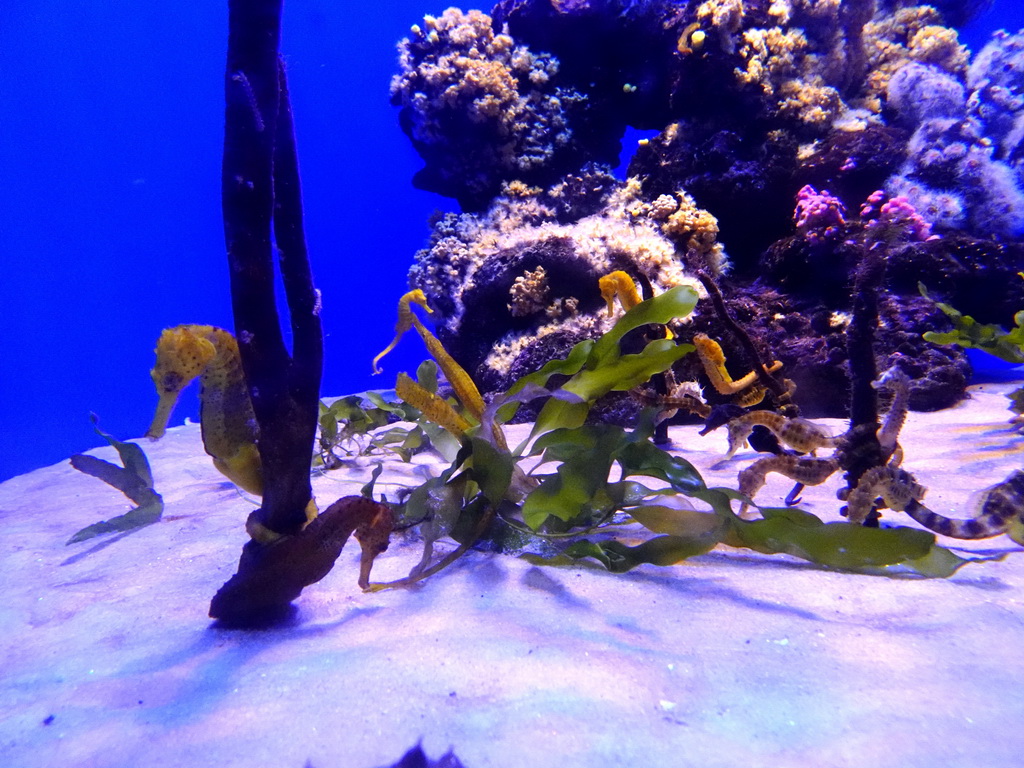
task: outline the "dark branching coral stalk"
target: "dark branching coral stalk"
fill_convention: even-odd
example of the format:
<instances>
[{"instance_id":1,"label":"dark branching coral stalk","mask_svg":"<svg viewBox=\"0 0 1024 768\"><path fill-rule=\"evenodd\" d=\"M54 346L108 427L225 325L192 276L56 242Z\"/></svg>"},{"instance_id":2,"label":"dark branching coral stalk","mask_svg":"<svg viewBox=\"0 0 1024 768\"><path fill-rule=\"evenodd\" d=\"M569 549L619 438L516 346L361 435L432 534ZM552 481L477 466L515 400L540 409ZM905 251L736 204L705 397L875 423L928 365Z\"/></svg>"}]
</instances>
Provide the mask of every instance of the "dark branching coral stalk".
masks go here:
<instances>
[{"instance_id":1,"label":"dark branching coral stalk","mask_svg":"<svg viewBox=\"0 0 1024 768\"><path fill-rule=\"evenodd\" d=\"M226 90L225 140L222 174L223 213L236 331L242 363L258 427L263 483L263 506L253 514L254 521L270 532L266 538L245 543L236 574L216 593L209 614L228 625L249 626L280 620L302 589L328 574L350 535L354 532L363 550L360 585L367 587L373 558L386 548L392 527L390 509L367 498L349 497L339 500L306 526L312 494L309 472L317 418L322 361L322 338L318 296L313 283L303 231L300 187L291 111L284 69L278 54L281 0L230 0ZM290 354L285 344L276 305L273 251L276 243L294 343Z\"/></svg>"},{"instance_id":2,"label":"dark branching coral stalk","mask_svg":"<svg viewBox=\"0 0 1024 768\"><path fill-rule=\"evenodd\" d=\"M851 323L847 330L847 346L851 387L850 400L850 429L847 435L848 444L843 465L847 470L846 477L848 488L853 489L864 473L870 469L886 464L886 458L877 437L879 422L876 392L871 383L878 377L874 349L875 330L878 324L878 296L881 291L885 272L885 263L882 250L868 249L859 267L855 280Z\"/></svg>"},{"instance_id":3,"label":"dark branching coral stalk","mask_svg":"<svg viewBox=\"0 0 1024 768\"><path fill-rule=\"evenodd\" d=\"M706 272L698 271L695 275L705 288L720 320L741 344L751 361L759 382L772 396L782 414L792 418L799 416L799 411L785 386L768 371L767 364L747 332L734 320L729 312L721 291L716 282Z\"/></svg>"},{"instance_id":4,"label":"dark branching coral stalk","mask_svg":"<svg viewBox=\"0 0 1024 768\"><path fill-rule=\"evenodd\" d=\"M285 534L297 532L306 521L305 509L311 497L309 464L315 432L322 362L322 332L303 232L301 200L291 112L284 71L278 56L281 0L232 0L229 4L229 35L226 80L225 136L222 175L222 199L235 325L244 370L260 432L259 446L265 485L260 520L270 530ZM286 349L275 301L272 229L280 255L280 267L288 304L293 340L292 354Z\"/></svg>"}]
</instances>

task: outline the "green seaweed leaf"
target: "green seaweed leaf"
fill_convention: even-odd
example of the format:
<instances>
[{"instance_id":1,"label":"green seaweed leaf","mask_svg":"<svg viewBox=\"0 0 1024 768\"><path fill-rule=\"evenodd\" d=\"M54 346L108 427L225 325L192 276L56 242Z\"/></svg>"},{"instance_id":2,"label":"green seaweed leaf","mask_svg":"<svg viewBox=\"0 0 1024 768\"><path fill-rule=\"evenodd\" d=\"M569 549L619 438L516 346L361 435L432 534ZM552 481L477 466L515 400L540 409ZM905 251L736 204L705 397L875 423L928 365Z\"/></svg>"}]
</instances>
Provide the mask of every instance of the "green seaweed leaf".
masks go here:
<instances>
[{"instance_id":1,"label":"green seaweed leaf","mask_svg":"<svg viewBox=\"0 0 1024 768\"><path fill-rule=\"evenodd\" d=\"M687 461L672 456L649 441L651 424L642 424L630 433L615 425L593 424L572 428L559 428L540 436L533 444L529 455L540 455L543 463L555 462L559 464L555 474L545 476L538 488L527 496L522 509L524 522L536 531L550 516L568 523L584 524L618 509L633 505L646 496L666 493L652 491L626 479L632 476L653 477L668 483L674 491L691 494L707 491L698 471ZM618 482L609 482L610 471L614 463L620 464L621 476Z\"/></svg>"},{"instance_id":2,"label":"green seaweed leaf","mask_svg":"<svg viewBox=\"0 0 1024 768\"><path fill-rule=\"evenodd\" d=\"M824 567L847 571L883 575L910 574L930 578L947 578L968 562L1002 558L964 558L936 543L936 537L930 532L900 526L882 529L843 522L825 523L814 515L796 508L761 508L762 520L744 520L731 512L730 501L744 497L727 489L709 489L688 494L711 504L712 513L661 504L646 504L626 510L634 519L649 530L660 535L633 547L617 541L579 542L563 551L561 555L544 561L550 564L562 564L584 558L595 558L613 572L625 572L641 564L672 565L690 557L708 552L720 543L768 554L788 554Z\"/></svg>"},{"instance_id":3,"label":"green seaweed leaf","mask_svg":"<svg viewBox=\"0 0 1024 768\"><path fill-rule=\"evenodd\" d=\"M364 497L372 500L373 498L374 487L377 480L383 471L383 463L377 463L373 470L369 481L360 488L360 495Z\"/></svg>"},{"instance_id":4,"label":"green seaweed leaf","mask_svg":"<svg viewBox=\"0 0 1024 768\"><path fill-rule=\"evenodd\" d=\"M496 447L489 441L477 435L469 439L472 460L469 474L479 487L480 491L492 506L496 506L504 500L508 492L515 468L515 462L511 454Z\"/></svg>"},{"instance_id":5,"label":"green seaweed leaf","mask_svg":"<svg viewBox=\"0 0 1024 768\"><path fill-rule=\"evenodd\" d=\"M375 434L370 443L373 447L387 449L398 455L402 461L409 462L414 454L430 441L420 425L410 427L397 426Z\"/></svg>"},{"instance_id":6,"label":"green seaweed leaf","mask_svg":"<svg viewBox=\"0 0 1024 768\"><path fill-rule=\"evenodd\" d=\"M97 415L93 412L90 416L96 432L115 448L122 463L121 467L102 459L82 454L73 455L70 460L72 466L82 472L98 478L120 491L138 506L125 514L89 525L75 533L65 544L69 545L106 533L131 531L156 522L161 518L163 510L162 497L153 488L153 478L148 460L142 448L134 443L120 441L99 428Z\"/></svg>"},{"instance_id":7,"label":"green seaweed leaf","mask_svg":"<svg viewBox=\"0 0 1024 768\"><path fill-rule=\"evenodd\" d=\"M967 348L976 348L1005 361L1017 364L1024 363L1024 311L1018 312L1014 315L1015 327L1008 332L999 325L979 323L971 317L964 315L950 305L940 302L932 301L954 324L953 330L946 332L927 331L923 335L924 339L933 343L945 345L954 344ZM924 298L931 300L923 283L918 283L919 291Z\"/></svg>"},{"instance_id":8,"label":"green seaweed leaf","mask_svg":"<svg viewBox=\"0 0 1024 768\"><path fill-rule=\"evenodd\" d=\"M793 508L763 508L763 519L749 521L734 517L732 530L724 543L745 547L768 554L784 553L827 567L848 571L871 573L904 571L927 577L947 577L968 561L937 545L935 535L930 532L902 526L887 528L873 528L846 522L825 523L812 514Z\"/></svg>"},{"instance_id":9,"label":"green seaweed leaf","mask_svg":"<svg viewBox=\"0 0 1024 768\"><path fill-rule=\"evenodd\" d=\"M718 543L684 536L665 535L653 537L636 546L629 546L614 540L595 542L584 539L575 542L557 555L549 557L534 555L523 556L531 562L540 565L570 565L582 559L595 559L612 573L623 573L643 564L663 566L673 565L693 556L706 553Z\"/></svg>"},{"instance_id":10,"label":"green seaweed leaf","mask_svg":"<svg viewBox=\"0 0 1024 768\"><path fill-rule=\"evenodd\" d=\"M609 331L600 338L594 346L588 358L588 367L596 367L603 364L610 358L617 358L619 354L619 342L629 332L641 326L653 324L666 324L675 319L689 315L696 305L698 298L696 290L688 286L677 286L664 293L642 302L631 309L620 318Z\"/></svg>"},{"instance_id":11,"label":"green seaweed leaf","mask_svg":"<svg viewBox=\"0 0 1024 768\"><path fill-rule=\"evenodd\" d=\"M523 522L535 532L547 524L544 539L573 537L574 541L556 556L524 555L533 562L556 565L594 559L610 571L623 572L642 564L671 565L725 544L768 554L787 554L830 569L889 575L908 573L926 577L947 577L971 560L936 545L933 533L904 527L878 529L842 522L826 523L812 514L796 508L761 509L762 519L746 520L733 513L732 502L751 500L729 488L708 488L695 466L652 444L653 423L644 418L631 432L614 425L584 423L593 403L608 392L631 389L667 368L693 348L670 339L651 340L640 354L622 354L619 344L627 332L646 325L663 324L690 311L697 296L687 288L667 293L634 307L601 339L576 344L565 359L551 361L535 373L522 378L483 409L479 425L466 432L449 471L411 493L405 515L420 509L426 517L424 557L408 579L385 586L403 585L443 567L474 542L492 525L498 506L506 526L530 535L510 518L518 504ZM528 440L512 452L490 436L523 402L547 397ZM633 546L610 538L595 540L574 537L619 524L626 515L655 536ZM432 545L441 534L460 541L460 550L429 566ZM525 476L517 462L522 455L541 458L534 472ZM559 389L548 389L549 380L556 375L569 378ZM669 487L651 488L631 478L651 478ZM703 512L688 506L687 498L708 505ZM616 481L609 481L616 463L620 470ZM550 464L556 465L553 472L538 472ZM1016 320L1024 325L1024 312ZM429 379L432 368L422 372Z\"/></svg>"},{"instance_id":12,"label":"green seaweed leaf","mask_svg":"<svg viewBox=\"0 0 1024 768\"><path fill-rule=\"evenodd\" d=\"M556 473L545 477L537 488L526 497L522 509L523 521L536 531L550 516L566 522L585 523L588 519L606 514L615 507L615 500L609 492L608 483L609 472L617 454L629 438L622 427L605 424L596 424L570 428L560 428L543 435L535 441L530 455L542 455L542 462L559 462Z\"/></svg>"},{"instance_id":13,"label":"green seaweed leaf","mask_svg":"<svg viewBox=\"0 0 1024 768\"><path fill-rule=\"evenodd\" d=\"M650 342L642 353L622 356L618 344L628 332L645 325L666 323L689 314L697 303L697 292L689 286L678 286L664 293L642 302L627 312L598 340L586 340L574 346L565 359L551 360L538 371L521 378L507 391L510 398L529 385L546 386L551 376L558 374L571 377L562 389L580 399L553 397L549 399L536 419L532 437L554 429L580 426L585 420L591 406L595 400L611 391L625 391L645 382L653 375L668 369L676 361L694 348L688 344L678 345L668 338ZM518 407L518 401L512 400L499 410L499 421L509 421Z\"/></svg>"},{"instance_id":14,"label":"green seaweed leaf","mask_svg":"<svg viewBox=\"0 0 1024 768\"><path fill-rule=\"evenodd\" d=\"M428 567L432 559L434 543L443 536L450 534L462 512L466 485L466 477L452 479L456 469L452 466L438 477L430 479L411 492L402 511L403 518L407 521L421 521L420 532L424 539L424 547L420 562L413 569L410 576L414 576Z\"/></svg>"},{"instance_id":15,"label":"green seaweed leaf","mask_svg":"<svg viewBox=\"0 0 1024 768\"><path fill-rule=\"evenodd\" d=\"M622 469L623 478L631 476L645 476L657 478L668 483L674 490L689 495L706 490L706 486L698 471L691 463L680 457L673 456L647 440L638 440L634 439L623 445L616 455Z\"/></svg>"}]
</instances>

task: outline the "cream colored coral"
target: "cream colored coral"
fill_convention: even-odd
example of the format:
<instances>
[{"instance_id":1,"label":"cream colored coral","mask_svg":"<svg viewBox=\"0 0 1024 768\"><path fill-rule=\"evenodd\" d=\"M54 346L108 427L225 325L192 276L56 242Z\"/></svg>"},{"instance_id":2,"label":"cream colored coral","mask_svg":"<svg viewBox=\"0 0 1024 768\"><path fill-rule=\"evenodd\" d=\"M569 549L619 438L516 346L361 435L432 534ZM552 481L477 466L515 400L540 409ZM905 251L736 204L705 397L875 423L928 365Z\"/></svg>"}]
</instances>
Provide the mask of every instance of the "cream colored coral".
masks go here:
<instances>
[{"instance_id":1,"label":"cream colored coral","mask_svg":"<svg viewBox=\"0 0 1024 768\"><path fill-rule=\"evenodd\" d=\"M696 10L696 18L703 24L709 25L715 29L730 32L736 32L741 28L745 15L744 0L706 0Z\"/></svg>"},{"instance_id":2,"label":"cream colored coral","mask_svg":"<svg viewBox=\"0 0 1024 768\"><path fill-rule=\"evenodd\" d=\"M792 6L789 0L772 0L768 10L768 15L779 25L783 26L788 24L790 20L792 11Z\"/></svg>"},{"instance_id":3,"label":"cream colored coral","mask_svg":"<svg viewBox=\"0 0 1024 768\"><path fill-rule=\"evenodd\" d=\"M546 316L552 319L556 319L561 317L577 315L579 310L579 300L575 297L571 297L556 298L545 310Z\"/></svg>"},{"instance_id":4,"label":"cream colored coral","mask_svg":"<svg viewBox=\"0 0 1024 768\"><path fill-rule=\"evenodd\" d=\"M544 324L528 332L512 332L506 335L493 346L483 363L487 367L499 373L507 373L521 353L541 339L555 333L570 331L582 337L597 337L608 330L613 322L600 313L599 315L580 315L567 321L559 320Z\"/></svg>"},{"instance_id":5,"label":"cream colored coral","mask_svg":"<svg viewBox=\"0 0 1024 768\"><path fill-rule=\"evenodd\" d=\"M523 275L517 277L510 289L511 302L508 307L513 317L522 317L536 314L546 309L550 300L550 286L548 282L546 271L543 266L538 266L534 271L526 270Z\"/></svg>"},{"instance_id":6,"label":"cream colored coral","mask_svg":"<svg viewBox=\"0 0 1024 768\"><path fill-rule=\"evenodd\" d=\"M418 116L413 126L414 138L423 142L444 144L450 137L446 134L449 115L467 116L474 123L491 126L498 139L492 149L494 157L485 160L495 168L510 171L527 171L548 161L554 151L569 142L570 136L559 98L540 91L557 71L557 62L550 54L534 54L526 46L516 45L507 33L495 34L491 17L479 11L450 8L439 17L426 16L422 27L413 27L412 36L400 42L400 73L391 80L391 95Z\"/></svg>"},{"instance_id":7,"label":"cream colored coral","mask_svg":"<svg viewBox=\"0 0 1024 768\"><path fill-rule=\"evenodd\" d=\"M554 219L554 211L539 199L543 191L540 187L531 187L520 181L513 181L502 185L502 192L494 201L478 236L486 236L483 230L488 230L495 233L505 233L528 226L535 226Z\"/></svg>"},{"instance_id":8,"label":"cream colored coral","mask_svg":"<svg viewBox=\"0 0 1024 768\"><path fill-rule=\"evenodd\" d=\"M802 31L798 29L785 30L779 26L768 29L757 28L744 31L739 55L745 60L745 67L736 69L737 79L740 83L759 86L766 95L772 96L782 84L799 73L798 58L808 49L808 42Z\"/></svg>"},{"instance_id":9,"label":"cream colored coral","mask_svg":"<svg viewBox=\"0 0 1024 768\"><path fill-rule=\"evenodd\" d=\"M908 47L911 57L923 63L935 65L953 74L965 74L969 58L969 50L959 43L957 30L951 28L935 25L929 25L918 30L911 36Z\"/></svg>"},{"instance_id":10,"label":"cream colored coral","mask_svg":"<svg viewBox=\"0 0 1024 768\"><path fill-rule=\"evenodd\" d=\"M725 264L724 248L716 241L719 230L717 219L709 212L698 207L694 199L687 193L680 191L675 195L678 200L675 210L661 225L661 231L683 251L696 256L716 274L724 270Z\"/></svg>"},{"instance_id":11,"label":"cream colored coral","mask_svg":"<svg viewBox=\"0 0 1024 768\"><path fill-rule=\"evenodd\" d=\"M799 12L813 18L833 20L838 18L842 0L796 0L795 5ZM856 2L860 0L852 0Z\"/></svg>"},{"instance_id":12,"label":"cream colored coral","mask_svg":"<svg viewBox=\"0 0 1024 768\"><path fill-rule=\"evenodd\" d=\"M771 0L766 13L775 26L745 27L753 17L740 0L708 0L695 11L702 23L728 29L742 63L734 70L738 84L758 87L766 97L773 99L780 112L820 135L852 106L880 112L889 77L907 61L914 60L936 65L954 74L963 75L969 52L959 43L956 31L942 25L941 15L931 5L906 6L903 2L875 3L871 0ZM849 106L840 95L848 88L851 74L857 74L866 65L863 83ZM860 23L874 12L859 36L846 25ZM731 41L725 50L732 53Z\"/></svg>"},{"instance_id":13,"label":"cream colored coral","mask_svg":"<svg viewBox=\"0 0 1024 768\"><path fill-rule=\"evenodd\" d=\"M666 219L678 210L679 204L675 197L671 195L665 194L655 199L650 205L650 217L656 220L662 220Z\"/></svg>"},{"instance_id":14,"label":"cream colored coral","mask_svg":"<svg viewBox=\"0 0 1024 768\"><path fill-rule=\"evenodd\" d=\"M845 108L838 91L830 86L816 85L794 80L786 83L780 89L780 106L783 111L793 113L802 124L827 128Z\"/></svg>"},{"instance_id":15,"label":"cream colored coral","mask_svg":"<svg viewBox=\"0 0 1024 768\"><path fill-rule=\"evenodd\" d=\"M725 256L716 239L717 221L684 193L662 196L649 203L642 198L642 182L634 178L610 190L600 211L570 223L557 222L544 202L548 196L522 183L510 182L485 214L465 214L447 217L437 224L437 237L431 249L420 253L410 278L430 296L442 297L451 308L447 317L438 316L439 322L450 323L449 330L458 333L463 295L477 287L481 269L493 259L535 248L542 250L550 247L572 254L568 258L585 262L587 270L596 276L629 266L631 273L643 275L657 294L681 284L691 286L702 297L705 289L688 271L683 257L695 260L701 268L717 274L724 266ZM515 358L539 337L562 329L591 336L590 330L602 328L593 310L581 314L579 300L573 296L550 298L560 286L551 284L550 273L540 266L518 275L510 289L508 307L513 316L536 318L535 325L521 333L511 334L495 347L486 363L504 371Z\"/></svg>"},{"instance_id":16,"label":"cream colored coral","mask_svg":"<svg viewBox=\"0 0 1024 768\"><path fill-rule=\"evenodd\" d=\"M868 75L864 95L854 104L877 113L881 111L888 83L893 74L907 62L912 59L936 65L954 74L962 74L966 66L968 52L959 42L955 30L943 27L940 13L930 5L918 5L898 9L894 12L878 17L864 26L865 53L870 70Z\"/></svg>"}]
</instances>

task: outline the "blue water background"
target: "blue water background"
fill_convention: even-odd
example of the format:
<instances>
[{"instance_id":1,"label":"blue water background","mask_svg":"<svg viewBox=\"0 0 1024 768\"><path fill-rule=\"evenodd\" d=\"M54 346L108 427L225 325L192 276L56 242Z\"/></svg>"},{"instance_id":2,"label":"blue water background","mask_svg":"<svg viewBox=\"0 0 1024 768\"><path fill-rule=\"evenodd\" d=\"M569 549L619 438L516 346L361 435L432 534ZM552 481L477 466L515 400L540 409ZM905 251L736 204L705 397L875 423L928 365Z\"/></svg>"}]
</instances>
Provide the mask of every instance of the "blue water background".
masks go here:
<instances>
[{"instance_id":1,"label":"blue water background","mask_svg":"<svg viewBox=\"0 0 1024 768\"><path fill-rule=\"evenodd\" d=\"M139 437L147 429L157 399L149 376L155 342L163 328L185 323L232 326L220 209L220 171L226 2L182 3L171 7L125 0L7 0L0 16L0 475L2 480L101 444L88 419L97 412L103 428L121 438ZM370 376L370 359L391 340L397 298L406 290L406 274L415 251L426 243L430 213L455 208L451 201L413 189L410 179L421 163L397 126L397 111L388 104L388 83L396 68L396 42L426 13L438 14L447 6L408 0L364 4L331 0L292 0L286 4L282 47L289 69L305 201L306 231L318 287L322 290L326 349L324 394L390 387L398 370L413 370L425 352L412 335L386 361L383 376ZM1024 27L1020 0L997 0L994 9L963 31L962 40L977 51L993 29ZM171 424L198 416L195 385L183 397Z\"/></svg>"}]
</instances>

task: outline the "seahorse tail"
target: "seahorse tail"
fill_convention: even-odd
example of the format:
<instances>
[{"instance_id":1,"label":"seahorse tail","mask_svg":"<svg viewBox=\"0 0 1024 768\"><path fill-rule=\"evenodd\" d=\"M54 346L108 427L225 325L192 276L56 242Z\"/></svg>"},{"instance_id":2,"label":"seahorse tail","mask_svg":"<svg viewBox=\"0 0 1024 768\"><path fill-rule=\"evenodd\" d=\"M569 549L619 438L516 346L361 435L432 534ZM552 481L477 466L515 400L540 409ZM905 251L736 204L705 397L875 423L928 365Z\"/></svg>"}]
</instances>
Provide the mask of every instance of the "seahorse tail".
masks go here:
<instances>
[{"instance_id":1,"label":"seahorse tail","mask_svg":"<svg viewBox=\"0 0 1024 768\"><path fill-rule=\"evenodd\" d=\"M964 539L979 539L992 537L1003 532L1003 527L992 527L988 518L981 516L969 519L960 519L950 518L932 511L913 499L904 510L911 518L929 530L951 538Z\"/></svg>"}]
</instances>

